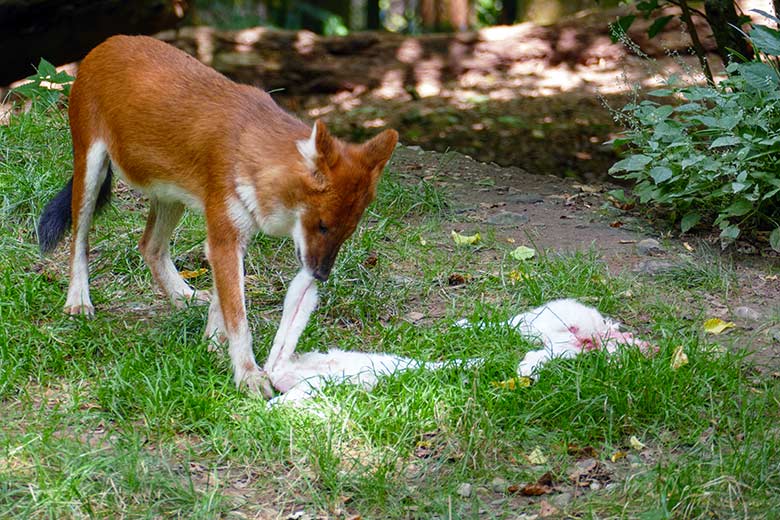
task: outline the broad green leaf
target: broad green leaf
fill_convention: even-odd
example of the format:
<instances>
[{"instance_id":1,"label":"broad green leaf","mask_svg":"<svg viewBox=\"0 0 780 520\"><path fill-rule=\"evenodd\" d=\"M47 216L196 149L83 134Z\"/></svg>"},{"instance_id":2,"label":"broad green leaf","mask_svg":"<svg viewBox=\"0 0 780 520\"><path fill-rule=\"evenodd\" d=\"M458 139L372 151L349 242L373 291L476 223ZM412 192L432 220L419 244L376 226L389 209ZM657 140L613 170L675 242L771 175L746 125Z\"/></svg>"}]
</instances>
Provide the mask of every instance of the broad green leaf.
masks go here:
<instances>
[{"instance_id":1,"label":"broad green leaf","mask_svg":"<svg viewBox=\"0 0 780 520\"><path fill-rule=\"evenodd\" d=\"M643 154L635 154L637 155L632 155L614 164L609 171L611 173L615 171L638 171L643 170L645 166L651 162L652 158Z\"/></svg>"},{"instance_id":2,"label":"broad green leaf","mask_svg":"<svg viewBox=\"0 0 780 520\"><path fill-rule=\"evenodd\" d=\"M656 184L659 184L669 179L673 176L673 172L670 168L663 166L658 166L650 169L649 175L652 177Z\"/></svg>"},{"instance_id":3,"label":"broad green leaf","mask_svg":"<svg viewBox=\"0 0 780 520\"><path fill-rule=\"evenodd\" d=\"M705 158L703 155L694 155L684 158L681 163L681 166L683 170L701 161Z\"/></svg>"},{"instance_id":4,"label":"broad green leaf","mask_svg":"<svg viewBox=\"0 0 780 520\"><path fill-rule=\"evenodd\" d=\"M691 102L674 107L676 112L691 112L699 110L702 108L700 104Z\"/></svg>"},{"instance_id":5,"label":"broad green leaf","mask_svg":"<svg viewBox=\"0 0 780 520\"><path fill-rule=\"evenodd\" d=\"M691 117L691 121L697 121L706 126L711 127L718 127L718 122L717 118L710 116L696 115Z\"/></svg>"},{"instance_id":6,"label":"broad green leaf","mask_svg":"<svg viewBox=\"0 0 780 520\"><path fill-rule=\"evenodd\" d=\"M464 235L460 234L453 230L452 229L451 235L454 242L458 245L475 245L479 243L481 239L480 233L476 233L473 235Z\"/></svg>"},{"instance_id":7,"label":"broad green leaf","mask_svg":"<svg viewBox=\"0 0 780 520\"><path fill-rule=\"evenodd\" d=\"M728 243L737 239L740 233L740 230L738 226L734 225L726 225L722 230L719 236Z\"/></svg>"},{"instance_id":8,"label":"broad green leaf","mask_svg":"<svg viewBox=\"0 0 780 520\"><path fill-rule=\"evenodd\" d=\"M688 231L695 226L699 222L701 218L700 213L692 212L687 214L682 218L681 223L681 231L684 233Z\"/></svg>"},{"instance_id":9,"label":"broad green leaf","mask_svg":"<svg viewBox=\"0 0 780 520\"><path fill-rule=\"evenodd\" d=\"M769 238L770 246L776 251L780 252L780 227L776 227L770 234Z\"/></svg>"},{"instance_id":10,"label":"broad green leaf","mask_svg":"<svg viewBox=\"0 0 780 520\"><path fill-rule=\"evenodd\" d=\"M754 46L760 51L768 55L775 56L780 56L780 31L761 25L756 25L749 35L749 37Z\"/></svg>"},{"instance_id":11,"label":"broad green leaf","mask_svg":"<svg viewBox=\"0 0 780 520\"><path fill-rule=\"evenodd\" d=\"M711 149L720 147L731 146L741 143L741 138L734 136L724 136L718 138L714 140L710 146Z\"/></svg>"},{"instance_id":12,"label":"broad green leaf","mask_svg":"<svg viewBox=\"0 0 780 520\"><path fill-rule=\"evenodd\" d=\"M674 15L668 15L657 18L651 25L648 29L648 36L651 38L655 37L658 33L662 31L669 21L674 18Z\"/></svg>"},{"instance_id":13,"label":"broad green leaf","mask_svg":"<svg viewBox=\"0 0 780 520\"><path fill-rule=\"evenodd\" d=\"M759 62L747 62L749 63L739 64L737 69L740 75L745 79L746 83L752 87L760 90L775 87L780 83L780 78L776 69L767 63Z\"/></svg>"},{"instance_id":14,"label":"broad green leaf","mask_svg":"<svg viewBox=\"0 0 780 520\"><path fill-rule=\"evenodd\" d=\"M524 246L519 246L510 253L510 256L515 259L521 261L532 259L536 253L535 249Z\"/></svg>"},{"instance_id":15,"label":"broad green leaf","mask_svg":"<svg viewBox=\"0 0 780 520\"><path fill-rule=\"evenodd\" d=\"M742 216L753 210L753 206L748 200L740 199L735 201L723 211L729 216Z\"/></svg>"}]
</instances>

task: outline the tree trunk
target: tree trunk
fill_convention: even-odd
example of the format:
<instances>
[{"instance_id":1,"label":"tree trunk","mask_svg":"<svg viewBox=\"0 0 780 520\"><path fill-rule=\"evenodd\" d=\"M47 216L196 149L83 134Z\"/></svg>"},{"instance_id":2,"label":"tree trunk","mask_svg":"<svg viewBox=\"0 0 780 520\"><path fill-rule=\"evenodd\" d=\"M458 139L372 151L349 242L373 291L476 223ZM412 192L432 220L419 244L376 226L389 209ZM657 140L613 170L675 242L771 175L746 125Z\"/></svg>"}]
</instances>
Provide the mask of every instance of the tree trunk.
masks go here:
<instances>
[{"instance_id":1,"label":"tree trunk","mask_svg":"<svg viewBox=\"0 0 780 520\"><path fill-rule=\"evenodd\" d=\"M429 31L434 31L439 29L439 4L440 4L439 0L421 0L420 5L420 9L421 23L424 30Z\"/></svg>"},{"instance_id":2,"label":"tree trunk","mask_svg":"<svg viewBox=\"0 0 780 520\"><path fill-rule=\"evenodd\" d=\"M518 13L518 5L517 0L505 0L502 4L500 22L505 25L509 25L514 24L517 19Z\"/></svg>"},{"instance_id":3,"label":"tree trunk","mask_svg":"<svg viewBox=\"0 0 780 520\"><path fill-rule=\"evenodd\" d=\"M738 31L735 27L739 27L738 19L733 0L705 0L705 11L717 45L717 51L725 63L729 63L731 51L735 52L747 59L752 58L753 54L752 50L745 39Z\"/></svg>"},{"instance_id":4,"label":"tree trunk","mask_svg":"<svg viewBox=\"0 0 780 520\"><path fill-rule=\"evenodd\" d=\"M378 30L381 28L380 11L379 0L367 0L366 7L366 29L371 30Z\"/></svg>"},{"instance_id":5,"label":"tree trunk","mask_svg":"<svg viewBox=\"0 0 780 520\"><path fill-rule=\"evenodd\" d=\"M186 4L183 0L74 0L66 2L54 0L1 0L0 5L0 85L4 85L32 74L41 57L56 65L79 60L90 50L109 36L120 33L129 34L151 34L175 26L184 16Z\"/></svg>"}]
</instances>

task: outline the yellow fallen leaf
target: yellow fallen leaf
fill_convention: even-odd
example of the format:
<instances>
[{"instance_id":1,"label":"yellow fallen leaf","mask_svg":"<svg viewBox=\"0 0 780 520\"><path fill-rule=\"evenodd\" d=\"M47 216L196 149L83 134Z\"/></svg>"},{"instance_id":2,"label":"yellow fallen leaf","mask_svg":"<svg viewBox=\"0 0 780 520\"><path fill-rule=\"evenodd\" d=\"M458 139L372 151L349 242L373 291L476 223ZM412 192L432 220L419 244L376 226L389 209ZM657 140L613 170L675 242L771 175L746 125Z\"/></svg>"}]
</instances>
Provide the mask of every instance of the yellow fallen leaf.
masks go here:
<instances>
[{"instance_id":1,"label":"yellow fallen leaf","mask_svg":"<svg viewBox=\"0 0 780 520\"><path fill-rule=\"evenodd\" d=\"M686 250L690 252L694 252L695 249L687 242L683 242L683 246Z\"/></svg>"},{"instance_id":2,"label":"yellow fallen leaf","mask_svg":"<svg viewBox=\"0 0 780 520\"><path fill-rule=\"evenodd\" d=\"M457 245L474 245L480 242L481 238L480 234L476 233L473 235L462 235L453 230L451 233L452 238Z\"/></svg>"},{"instance_id":3,"label":"yellow fallen leaf","mask_svg":"<svg viewBox=\"0 0 780 520\"><path fill-rule=\"evenodd\" d=\"M513 244L516 242L514 238L509 237L505 239L508 243Z\"/></svg>"},{"instance_id":4,"label":"yellow fallen leaf","mask_svg":"<svg viewBox=\"0 0 780 520\"><path fill-rule=\"evenodd\" d=\"M186 270L179 272L180 276L184 279L190 279L198 277L208 272L208 268L202 268L192 271Z\"/></svg>"},{"instance_id":5,"label":"yellow fallen leaf","mask_svg":"<svg viewBox=\"0 0 780 520\"><path fill-rule=\"evenodd\" d=\"M705 321L703 325L705 331L711 334L718 335L722 333L726 330L736 327L736 325L732 322L726 322L718 318L712 318Z\"/></svg>"},{"instance_id":6,"label":"yellow fallen leaf","mask_svg":"<svg viewBox=\"0 0 780 520\"><path fill-rule=\"evenodd\" d=\"M683 366L688 364L689 362L687 355L684 351L683 346L679 345L675 350L672 356L671 363L671 367L673 370L677 370Z\"/></svg>"},{"instance_id":7,"label":"yellow fallen leaf","mask_svg":"<svg viewBox=\"0 0 780 520\"><path fill-rule=\"evenodd\" d=\"M629 443L631 447L635 450L640 450L646 447L645 446L642 442L640 442L636 436L631 436L629 440Z\"/></svg>"},{"instance_id":8,"label":"yellow fallen leaf","mask_svg":"<svg viewBox=\"0 0 780 520\"><path fill-rule=\"evenodd\" d=\"M512 378L502 381L495 381L491 382L491 385L497 388L504 388L510 390L514 390L518 388L523 388L531 386L531 378L523 376L521 377L516 377Z\"/></svg>"},{"instance_id":9,"label":"yellow fallen leaf","mask_svg":"<svg viewBox=\"0 0 780 520\"><path fill-rule=\"evenodd\" d=\"M542 451L540 447L536 447L527 457L528 461L532 464L537 465L542 465L547 463L547 458Z\"/></svg>"},{"instance_id":10,"label":"yellow fallen leaf","mask_svg":"<svg viewBox=\"0 0 780 520\"><path fill-rule=\"evenodd\" d=\"M513 270L508 273L509 280L514 283L529 279L531 277L527 273L515 270Z\"/></svg>"},{"instance_id":11,"label":"yellow fallen leaf","mask_svg":"<svg viewBox=\"0 0 780 520\"><path fill-rule=\"evenodd\" d=\"M535 256L536 252L533 248L531 248L524 246L519 246L513 250L510 254L511 257L517 260L521 261L530 260Z\"/></svg>"},{"instance_id":12,"label":"yellow fallen leaf","mask_svg":"<svg viewBox=\"0 0 780 520\"><path fill-rule=\"evenodd\" d=\"M611 455L610 459L612 462L616 462L621 459L625 458L627 456L626 452L622 451L616 451L615 453Z\"/></svg>"}]
</instances>

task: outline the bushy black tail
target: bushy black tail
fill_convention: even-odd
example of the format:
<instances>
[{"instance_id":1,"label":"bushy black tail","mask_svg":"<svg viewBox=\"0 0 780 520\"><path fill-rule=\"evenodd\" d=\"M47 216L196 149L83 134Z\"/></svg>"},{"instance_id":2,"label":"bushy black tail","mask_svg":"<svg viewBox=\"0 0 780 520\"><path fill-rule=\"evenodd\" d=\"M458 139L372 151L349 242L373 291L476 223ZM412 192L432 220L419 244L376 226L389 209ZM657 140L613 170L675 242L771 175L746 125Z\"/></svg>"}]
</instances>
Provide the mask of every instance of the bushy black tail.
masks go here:
<instances>
[{"instance_id":1,"label":"bushy black tail","mask_svg":"<svg viewBox=\"0 0 780 520\"><path fill-rule=\"evenodd\" d=\"M62 239L72 222L71 212L73 185L73 178L71 178L63 189L46 205L39 221L37 230L40 250L44 254L53 250ZM109 166L106 177L100 188L96 204L96 212L107 205L110 200L112 181L112 172Z\"/></svg>"}]
</instances>

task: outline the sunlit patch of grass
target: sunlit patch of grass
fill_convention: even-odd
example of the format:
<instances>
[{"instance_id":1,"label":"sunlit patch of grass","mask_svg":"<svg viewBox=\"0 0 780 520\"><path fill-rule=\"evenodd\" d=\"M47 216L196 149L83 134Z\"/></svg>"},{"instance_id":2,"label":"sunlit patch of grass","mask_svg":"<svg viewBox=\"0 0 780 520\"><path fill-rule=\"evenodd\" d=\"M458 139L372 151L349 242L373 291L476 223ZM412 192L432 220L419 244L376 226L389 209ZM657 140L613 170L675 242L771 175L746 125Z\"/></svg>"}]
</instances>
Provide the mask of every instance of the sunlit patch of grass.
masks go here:
<instances>
[{"instance_id":1,"label":"sunlit patch of grass","mask_svg":"<svg viewBox=\"0 0 780 520\"><path fill-rule=\"evenodd\" d=\"M3 224L0 241L0 518L110 518L164 516L195 518L294 512L360 514L367 518L473 517L480 508L497 517L538 512L538 505L492 490L490 483L498 475L513 484L532 482L549 470L564 488L578 459L567 447L587 445L612 472L614 487L581 493L563 512L573 516L676 518L778 516L778 381L755 379L741 352L720 354L699 333L696 311L678 303L690 288L720 290L728 269L706 267L699 283L685 284L691 273L666 279L671 297L663 285L610 276L595 250L566 256L538 250L534 260L518 261L509 256L512 248L487 234L477 247L454 245L445 194L425 184L406 184L387 173L359 231L345 244L330 281L321 287L321 305L301 339L300 350L345 349L390 352L425 360L482 359L472 367L411 371L383 379L372 392L332 384L307 407L267 409L265 401L234 389L227 353L210 352L202 336L206 307L174 310L160 300L136 247L146 217L133 194L121 193L113 209L97 219L93 231L92 278L97 314L94 320L67 319L60 313L67 284L66 255L58 251L52 259L40 259L32 230L41 205L68 179L68 139L58 115L25 115L0 133L4 165L0 178ZM461 328L452 325L462 317L496 324L529 307L560 297L575 297L645 332L660 351L650 358L630 349L611 357L599 352L546 364L536 385L512 389L499 383L514 377L518 360L536 346L505 327ZM248 304L257 358L267 355L279 318L286 285L297 269L289 241L260 236L253 240L246 260ZM174 237L173 254L179 269L204 268L202 217L188 214ZM674 371L672 353L682 345L690 363ZM460 483L472 483L476 492L466 500L455 493ZM526 457L537 448L548 458L544 464L532 464ZM210 285L208 272L191 281L202 289ZM647 445L645 452L630 448L632 435ZM609 458L620 450L630 455L613 463ZM650 325L632 320L649 315Z\"/></svg>"}]
</instances>

